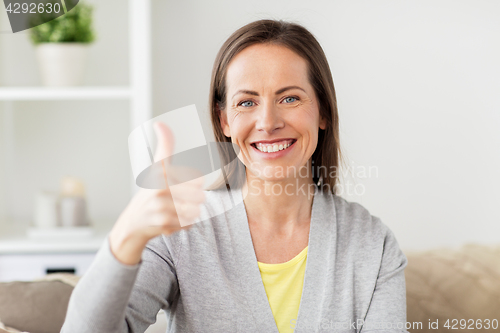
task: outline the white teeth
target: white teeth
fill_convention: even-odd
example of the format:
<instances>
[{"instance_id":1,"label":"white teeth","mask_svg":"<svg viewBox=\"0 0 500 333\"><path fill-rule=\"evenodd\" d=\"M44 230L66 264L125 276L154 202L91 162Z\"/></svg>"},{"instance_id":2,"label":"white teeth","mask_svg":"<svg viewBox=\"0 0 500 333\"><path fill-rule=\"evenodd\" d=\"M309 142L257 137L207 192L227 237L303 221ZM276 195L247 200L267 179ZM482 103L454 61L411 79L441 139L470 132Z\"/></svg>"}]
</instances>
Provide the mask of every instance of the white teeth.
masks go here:
<instances>
[{"instance_id":1,"label":"white teeth","mask_svg":"<svg viewBox=\"0 0 500 333\"><path fill-rule=\"evenodd\" d=\"M270 145L264 145L258 144L256 145L257 149L258 149L263 152L274 152L286 149L292 144L290 143L284 145L283 144L277 145L278 144Z\"/></svg>"}]
</instances>

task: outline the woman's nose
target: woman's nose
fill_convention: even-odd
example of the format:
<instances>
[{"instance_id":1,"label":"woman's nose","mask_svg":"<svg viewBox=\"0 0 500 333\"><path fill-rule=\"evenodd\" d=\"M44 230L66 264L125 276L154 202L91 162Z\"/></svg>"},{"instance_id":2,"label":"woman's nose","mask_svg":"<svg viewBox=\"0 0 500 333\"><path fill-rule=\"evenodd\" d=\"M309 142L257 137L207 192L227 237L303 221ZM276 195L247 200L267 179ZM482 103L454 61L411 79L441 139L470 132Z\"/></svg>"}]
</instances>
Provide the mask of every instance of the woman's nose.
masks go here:
<instances>
[{"instance_id":1,"label":"woman's nose","mask_svg":"<svg viewBox=\"0 0 500 333\"><path fill-rule=\"evenodd\" d=\"M284 122L278 108L272 103L264 103L261 108L257 114L257 118L256 125L257 130L262 130L266 132L271 133L276 129L284 127Z\"/></svg>"}]
</instances>

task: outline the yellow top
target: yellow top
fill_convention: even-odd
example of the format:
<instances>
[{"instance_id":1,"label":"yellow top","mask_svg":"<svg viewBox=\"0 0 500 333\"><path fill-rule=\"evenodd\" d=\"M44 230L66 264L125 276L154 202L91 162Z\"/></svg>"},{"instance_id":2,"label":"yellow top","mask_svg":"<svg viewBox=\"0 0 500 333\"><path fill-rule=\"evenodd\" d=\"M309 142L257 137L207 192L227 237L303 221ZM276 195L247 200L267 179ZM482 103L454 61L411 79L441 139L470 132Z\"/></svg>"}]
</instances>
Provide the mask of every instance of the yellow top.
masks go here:
<instances>
[{"instance_id":1,"label":"yellow top","mask_svg":"<svg viewBox=\"0 0 500 333\"><path fill-rule=\"evenodd\" d=\"M258 262L259 269L273 315L280 333L293 333L298 313L302 293L306 263L307 251L308 245L296 257L284 263L274 264L269 264Z\"/></svg>"}]
</instances>

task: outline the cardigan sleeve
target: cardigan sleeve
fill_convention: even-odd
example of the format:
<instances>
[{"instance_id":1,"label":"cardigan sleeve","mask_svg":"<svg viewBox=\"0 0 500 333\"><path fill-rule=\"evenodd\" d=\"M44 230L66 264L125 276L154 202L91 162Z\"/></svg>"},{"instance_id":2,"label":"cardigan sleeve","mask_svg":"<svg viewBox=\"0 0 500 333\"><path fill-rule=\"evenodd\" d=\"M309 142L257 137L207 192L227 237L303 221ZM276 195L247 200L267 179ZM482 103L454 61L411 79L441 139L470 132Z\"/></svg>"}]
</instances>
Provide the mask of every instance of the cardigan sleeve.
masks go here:
<instances>
[{"instance_id":1,"label":"cardigan sleeve","mask_svg":"<svg viewBox=\"0 0 500 333\"><path fill-rule=\"evenodd\" d=\"M406 329L406 288L404 271L408 262L406 257L400 248L398 243L392 231L385 224L379 223L382 227L383 241L383 251L380 268L372 298L360 332L364 333L375 332L379 333L386 332L402 332L409 333Z\"/></svg>"},{"instance_id":2,"label":"cardigan sleeve","mask_svg":"<svg viewBox=\"0 0 500 333\"><path fill-rule=\"evenodd\" d=\"M142 254L141 262L135 265L126 265L117 260L111 251L108 236L98 252L91 266L77 284L71 296L61 333L112 333L143 332L156 321L157 314L161 308L168 310L178 295L178 284L173 262L166 245L161 236L149 241Z\"/></svg>"}]
</instances>

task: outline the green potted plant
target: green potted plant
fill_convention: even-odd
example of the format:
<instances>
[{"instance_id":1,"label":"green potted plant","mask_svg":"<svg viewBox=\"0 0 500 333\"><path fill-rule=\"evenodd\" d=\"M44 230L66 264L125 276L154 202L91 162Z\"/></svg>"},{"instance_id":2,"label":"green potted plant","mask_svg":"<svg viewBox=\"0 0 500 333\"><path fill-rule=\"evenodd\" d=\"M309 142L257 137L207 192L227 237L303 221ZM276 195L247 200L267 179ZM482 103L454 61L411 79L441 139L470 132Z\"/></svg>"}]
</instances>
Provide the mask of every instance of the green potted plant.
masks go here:
<instances>
[{"instance_id":1,"label":"green potted plant","mask_svg":"<svg viewBox=\"0 0 500 333\"><path fill-rule=\"evenodd\" d=\"M58 17L45 23L37 25L35 20L34 27L30 29L30 38L36 48L36 52L41 74L42 81L45 86L73 86L81 84L83 77L89 45L95 40L95 33L92 26L92 20L93 6L80 2L64 15ZM40 13L39 20L45 18Z\"/></svg>"}]
</instances>

